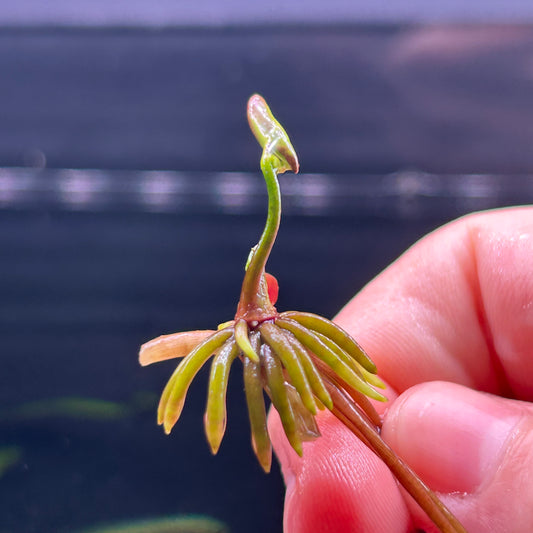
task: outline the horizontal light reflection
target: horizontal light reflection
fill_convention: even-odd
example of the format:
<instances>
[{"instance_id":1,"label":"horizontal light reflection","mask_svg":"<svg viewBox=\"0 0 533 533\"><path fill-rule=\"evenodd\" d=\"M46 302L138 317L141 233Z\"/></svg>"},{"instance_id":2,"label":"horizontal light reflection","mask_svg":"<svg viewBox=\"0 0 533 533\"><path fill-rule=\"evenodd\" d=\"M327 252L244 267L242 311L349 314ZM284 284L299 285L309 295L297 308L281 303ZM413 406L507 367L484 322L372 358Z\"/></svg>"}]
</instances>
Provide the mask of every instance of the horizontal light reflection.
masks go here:
<instances>
[{"instance_id":1,"label":"horizontal light reflection","mask_svg":"<svg viewBox=\"0 0 533 533\"><path fill-rule=\"evenodd\" d=\"M266 190L260 173L155 171L117 171L68 169L0 168L0 209L43 207L67 210L112 211L124 209L136 211L180 213L263 214L266 203ZM283 199L284 213L308 216L362 215L412 218L440 212L452 215L457 212L533 202L533 175L441 175L410 171L383 175L367 175L288 174L280 177Z\"/></svg>"}]
</instances>

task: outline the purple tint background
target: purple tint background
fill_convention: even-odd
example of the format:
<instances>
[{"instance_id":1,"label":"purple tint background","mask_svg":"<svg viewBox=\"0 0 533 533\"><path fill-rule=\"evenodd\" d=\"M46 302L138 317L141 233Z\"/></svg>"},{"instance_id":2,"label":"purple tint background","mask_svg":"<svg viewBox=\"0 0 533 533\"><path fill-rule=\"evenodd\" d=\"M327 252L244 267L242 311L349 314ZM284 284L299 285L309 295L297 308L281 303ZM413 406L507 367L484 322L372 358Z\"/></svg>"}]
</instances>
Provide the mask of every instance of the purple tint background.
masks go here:
<instances>
[{"instance_id":1,"label":"purple tint background","mask_svg":"<svg viewBox=\"0 0 533 533\"><path fill-rule=\"evenodd\" d=\"M112 2L101 0L86 0L73 2L68 0L52 0L45 2L37 0L20 0L16 3L4 4L0 10L3 23L16 25L33 24L127 25L132 24L162 26L207 25L272 23L323 24L384 22L391 23L438 22L526 22L533 17L533 6L527 0L512 0L501 2L497 0L464 2L459 0L448 0L444 2L429 2L422 0L408 0L400 2L383 2L340 0L332 0L325 2L318 0L301 1L273 0L266 2L244 2L240 0L228 0L221 2L214 0L202 0L195 2L178 2L171 0L158 0L150 2L139 0L119 0Z\"/></svg>"}]
</instances>

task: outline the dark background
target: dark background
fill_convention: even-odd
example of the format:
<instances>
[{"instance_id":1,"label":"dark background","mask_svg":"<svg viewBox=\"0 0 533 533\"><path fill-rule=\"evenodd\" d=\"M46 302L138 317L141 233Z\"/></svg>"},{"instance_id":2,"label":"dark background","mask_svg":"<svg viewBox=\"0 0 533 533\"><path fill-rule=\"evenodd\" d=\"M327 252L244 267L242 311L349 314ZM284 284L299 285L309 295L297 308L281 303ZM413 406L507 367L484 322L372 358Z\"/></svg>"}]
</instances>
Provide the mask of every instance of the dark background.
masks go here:
<instances>
[{"instance_id":1,"label":"dark background","mask_svg":"<svg viewBox=\"0 0 533 533\"><path fill-rule=\"evenodd\" d=\"M456 217L480 209L528 203L533 199L532 27L526 25L390 20L321 20L319 14L311 20L232 19L206 24L146 18L95 20L90 11L62 19L61 1L55 18L48 12L33 18L6 12L0 43L0 447L16 446L22 457L0 477L0 533L71 533L99 523L190 513L210 515L226 522L234 533L282 531L283 484L276 464L268 477L255 462L250 446L240 369L236 364L230 378L228 431L218 456L212 459L202 433L206 372L193 384L181 420L169 438L154 424L157 398L176 363L170 362L143 369L136 364L139 344L161 333L213 327L233 317L248 249L257 241L264 222L266 197L258 168L260 151L245 122L245 104L250 93L261 92L289 133L300 156L302 175L281 177L285 211L280 234L268 268L280 281L279 309L309 310L331 317L367 282L423 234ZM48 400L74 396L108 400L129 406L132 412L115 420L47 410ZM21 413L20 407L36 400L44 409Z\"/></svg>"}]
</instances>

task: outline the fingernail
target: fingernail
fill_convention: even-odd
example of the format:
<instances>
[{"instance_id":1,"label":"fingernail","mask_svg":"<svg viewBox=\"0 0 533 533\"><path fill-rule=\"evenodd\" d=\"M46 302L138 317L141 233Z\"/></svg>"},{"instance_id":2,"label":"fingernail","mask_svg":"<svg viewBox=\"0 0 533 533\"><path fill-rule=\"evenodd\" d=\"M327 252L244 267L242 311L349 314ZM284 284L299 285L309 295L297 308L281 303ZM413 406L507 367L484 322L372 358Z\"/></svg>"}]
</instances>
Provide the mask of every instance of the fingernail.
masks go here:
<instances>
[{"instance_id":1,"label":"fingernail","mask_svg":"<svg viewBox=\"0 0 533 533\"><path fill-rule=\"evenodd\" d=\"M435 490L443 492L473 492L485 481L493 476L503 452L505 443L521 415L504 400L454 384L436 382L422 385L405 394L392 408L386 419L383 435L396 452Z\"/></svg>"}]
</instances>

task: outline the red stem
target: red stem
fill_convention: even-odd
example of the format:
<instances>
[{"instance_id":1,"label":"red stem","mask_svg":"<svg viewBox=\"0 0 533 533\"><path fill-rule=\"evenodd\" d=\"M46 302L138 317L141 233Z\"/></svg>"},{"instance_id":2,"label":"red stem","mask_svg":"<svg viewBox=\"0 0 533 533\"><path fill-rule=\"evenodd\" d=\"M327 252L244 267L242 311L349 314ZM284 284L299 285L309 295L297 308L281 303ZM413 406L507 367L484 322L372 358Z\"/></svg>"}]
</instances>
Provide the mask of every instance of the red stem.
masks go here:
<instances>
[{"instance_id":1,"label":"red stem","mask_svg":"<svg viewBox=\"0 0 533 533\"><path fill-rule=\"evenodd\" d=\"M351 401L334 385L326 383L334 403L333 414L375 453L387 466L399 482L415 500L442 533L467 533L465 529L457 519L439 499L435 493L423 482L407 464L400 459L381 437L376 429L369 422L358 406Z\"/></svg>"}]
</instances>

